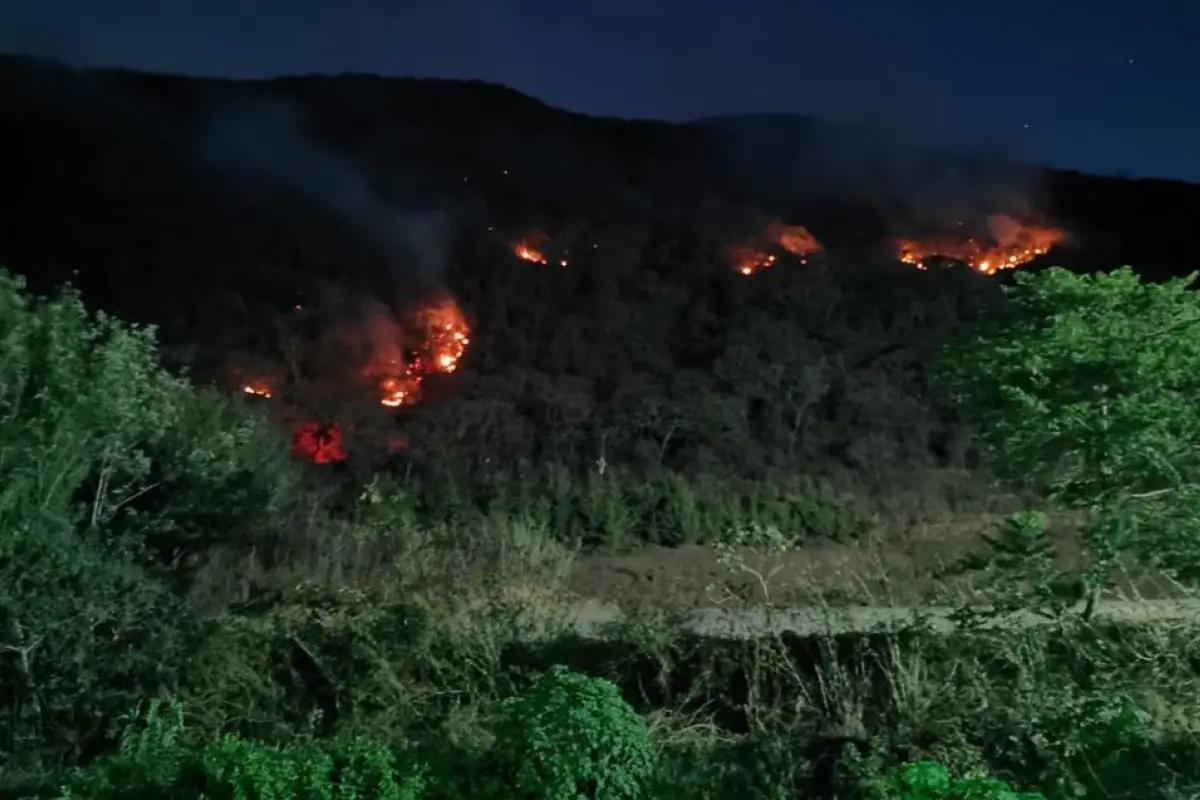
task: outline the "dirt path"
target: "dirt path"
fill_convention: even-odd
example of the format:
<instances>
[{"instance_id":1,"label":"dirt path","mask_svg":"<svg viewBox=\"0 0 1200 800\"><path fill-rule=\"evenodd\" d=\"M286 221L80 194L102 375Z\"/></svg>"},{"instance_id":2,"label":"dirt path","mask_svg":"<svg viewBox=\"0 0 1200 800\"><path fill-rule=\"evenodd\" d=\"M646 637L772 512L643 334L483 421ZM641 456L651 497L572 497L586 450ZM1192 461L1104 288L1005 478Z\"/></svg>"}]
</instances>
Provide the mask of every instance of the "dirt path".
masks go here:
<instances>
[{"instance_id":1,"label":"dirt path","mask_svg":"<svg viewBox=\"0 0 1200 800\"><path fill-rule=\"evenodd\" d=\"M997 515L960 516L955 521L893 527L856 542L813 542L781 555L761 557L746 553L743 569L723 564L713 549L698 546L650 547L624 554L585 554L577 557L568 580L569 591L582 601L634 611L643 608L683 611L699 608L756 608L769 604L776 607L926 607L986 604L1018 579L989 569L957 567L969 553L987 553L982 534L993 533L1004 517ZM1165 576L1129 567L1116 577L1113 589L1117 599L1176 600L1191 596ZM1078 541L1070 527L1064 523L1050 533L1057 549L1056 567L1077 573L1085 564Z\"/></svg>"},{"instance_id":2,"label":"dirt path","mask_svg":"<svg viewBox=\"0 0 1200 800\"><path fill-rule=\"evenodd\" d=\"M746 554L739 567L723 563L710 547L650 547L624 554L586 554L575 559L566 586L574 599L569 624L578 635L606 639L605 630L627 618L672 614L687 633L713 638L744 639L786 632L800 636L868 632L909 626L918 618L935 631L955 631L956 608L986 606L1020 586L1022 577L985 568L959 569L965 555L980 551L984 533L994 533L1004 516L980 513L943 522L893 526L859 542L813 542L781 555L762 557ZM1097 611L1099 619L1133 622L1200 620L1200 598L1163 575L1127 566L1119 572ZM1051 536L1057 551L1056 566L1070 573L1079 572L1086 563L1069 519L1052 519ZM1048 618L1027 611L1002 617L980 627L1020 628L1052 623Z\"/></svg>"},{"instance_id":3,"label":"dirt path","mask_svg":"<svg viewBox=\"0 0 1200 800\"><path fill-rule=\"evenodd\" d=\"M874 632L905 627L920 619L934 631L948 633L958 629L953 619L955 608L948 606L919 607L784 608L780 609L751 608L734 610L699 608L685 614L680 627L685 633L704 637L732 640L743 640L784 633L800 636ZM1177 600L1111 601L1099 604L1095 617L1101 621L1136 622L1200 621L1200 600ZM588 603L578 607L567 622L573 632L585 638L604 639L612 635L607 629L626 618L617 607ZM979 627L1013 629L1053 624L1053 620L1029 611L1004 616Z\"/></svg>"}]
</instances>

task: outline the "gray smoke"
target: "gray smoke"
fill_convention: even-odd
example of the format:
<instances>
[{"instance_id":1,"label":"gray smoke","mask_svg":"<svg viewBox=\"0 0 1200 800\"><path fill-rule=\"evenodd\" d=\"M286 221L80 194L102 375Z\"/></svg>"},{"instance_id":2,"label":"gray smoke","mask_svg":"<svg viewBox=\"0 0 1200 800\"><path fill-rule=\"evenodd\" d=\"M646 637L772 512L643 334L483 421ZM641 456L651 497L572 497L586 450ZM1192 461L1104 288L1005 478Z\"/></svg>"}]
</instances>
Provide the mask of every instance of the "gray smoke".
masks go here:
<instances>
[{"instance_id":1,"label":"gray smoke","mask_svg":"<svg viewBox=\"0 0 1200 800\"><path fill-rule=\"evenodd\" d=\"M410 258L423 277L436 278L443 272L448 256L449 220L442 210L418 212L404 211L385 201L366 179L361 169L347 157L319 143L307 130L305 117L296 105L282 98L257 97L223 103L204 117L198 136L200 156L234 177L269 181L292 190L324 208L375 241L391 255Z\"/></svg>"}]
</instances>

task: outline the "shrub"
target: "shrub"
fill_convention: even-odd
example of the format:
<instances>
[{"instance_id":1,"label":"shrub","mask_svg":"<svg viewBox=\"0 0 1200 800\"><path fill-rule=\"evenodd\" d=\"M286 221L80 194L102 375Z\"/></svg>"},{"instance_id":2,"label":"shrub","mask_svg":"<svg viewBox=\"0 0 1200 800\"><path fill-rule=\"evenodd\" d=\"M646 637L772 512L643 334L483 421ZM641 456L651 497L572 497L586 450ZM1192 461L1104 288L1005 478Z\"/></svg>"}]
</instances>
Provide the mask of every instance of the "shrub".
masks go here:
<instances>
[{"instance_id":1,"label":"shrub","mask_svg":"<svg viewBox=\"0 0 1200 800\"><path fill-rule=\"evenodd\" d=\"M132 720L124 733L119 751L74 774L60 793L60 800L103 800L110 798L158 800L205 798L256 798L260 800L286 800L309 798L327 800L416 800L424 794L423 766L405 763L384 745L356 739L304 743L287 747L276 747L227 735L196 750L182 745L183 717L180 706L151 703L146 713Z\"/></svg>"},{"instance_id":2,"label":"shrub","mask_svg":"<svg viewBox=\"0 0 1200 800\"><path fill-rule=\"evenodd\" d=\"M216 532L225 536L255 528L286 497L290 478L262 467L273 440L263 421L235 410L216 396L197 394L187 382L166 372L157 360L153 330L122 323L104 314L90 314L70 289L49 300L27 296L22 282L0 270L0 694L12 703L0 718L0 765L19 751L25 758L69 762L85 757L105 739L105 728L116 712L175 683L194 641L195 626L164 581L163 560L146 558L149 552L176 560L194 551L191 544Z\"/></svg>"},{"instance_id":3,"label":"shrub","mask_svg":"<svg viewBox=\"0 0 1200 800\"><path fill-rule=\"evenodd\" d=\"M931 761L909 762L872 782L868 789L868 797L884 800L1046 800L1042 794L1016 792L1006 783L998 779L985 777L953 777L942 763Z\"/></svg>"},{"instance_id":4,"label":"shrub","mask_svg":"<svg viewBox=\"0 0 1200 800\"><path fill-rule=\"evenodd\" d=\"M621 696L613 682L572 672L558 665L542 676L529 691L501 702L496 726L493 753L501 786L495 787L494 796L540 800L630 800L641 797L654 769L654 752L645 722Z\"/></svg>"}]
</instances>

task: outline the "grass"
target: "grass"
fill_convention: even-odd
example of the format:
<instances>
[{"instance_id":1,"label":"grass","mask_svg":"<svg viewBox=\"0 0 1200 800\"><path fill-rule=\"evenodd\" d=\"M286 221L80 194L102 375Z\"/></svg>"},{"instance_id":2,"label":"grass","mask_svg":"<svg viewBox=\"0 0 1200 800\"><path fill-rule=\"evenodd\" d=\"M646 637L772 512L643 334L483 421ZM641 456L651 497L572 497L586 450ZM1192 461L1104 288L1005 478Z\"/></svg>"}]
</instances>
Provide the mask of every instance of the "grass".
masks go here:
<instances>
[{"instance_id":1,"label":"grass","mask_svg":"<svg viewBox=\"0 0 1200 800\"><path fill-rule=\"evenodd\" d=\"M772 797L824 797L901 761L931 757L959 772L983 771L1060 798L1084 796L1181 798L1200 786L1194 755L1200 754L1200 624L1175 621L1132 626L1065 620L1040 629L964 631L949 637L919 628L862 635L767 636L741 643L686 636L678 624L687 602L631 603L626 618L601 641L580 639L569 628L571 614L590 599L571 591L582 571L606 558L638 558L638 553L596 555L564 544L543 515L498 513L480 515L472 525L422 525L380 502L365 503L361 517L321 528L321 538L270 568L253 558L209 564L193 590L214 613L214 633L182 698L197 732L229 732L277 743L350 732L394 743L439 739L470 746L487 741L488 708L555 663L614 680L646 721L659 754L660 797L698 797L750 792ZM814 548L822 580L791 596L830 610L849 604L901 605L913 597L913 585L934 586L944 560L928 559L920 575L911 554L946 531L929 522L899 539L899 527L875 532L858 543L799 545L786 556L801 560ZM934 589L943 602L988 599L978 586L948 582ZM960 549L961 523L950 530L948 556ZM838 551L844 570L829 569ZM736 580L737 563L723 567ZM1121 783L1136 772L1137 786Z\"/></svg>"},{"instance_id":2,"label":"grass","mask_svg":"<svg viewBox=\"0 0 1200 800\"><path fill-rule=\"evenodd\" d=\"M1067 619L1040 629L966 631L947 636L917 627L869 634L770 635L736 643L689 636L679 625L689 606L677 586L660 588L677 602L629 603L626 617L600 641L574 636L570 617L590 599L574 592L584 571L609 559L644 557L635 552L598 554L564 543L545 514L494 510L466 522L423 522L400 503L367 493L353 516L316 523L275 554L229 552L201 568L190 588L189 606L207 619L205 638L178 690L194 746L226 734L277 745L356 735L397 749L433 741L487 750L494 704L527 688L534 676L556 664L614 681L648 725L658 757L654 798L704 798L737 795L811 798L841 796L898 763L930 757L960 773L984 772L1055 797L1187 797L1200 788L1200 624L1176 621L1130 626ZM947 556L960 551L970 525L930 522L906 530L894 522L850 543L797 543L784 558L811 561L807 585L776 597L834 611L849 604L905 605L916 586L934 586L946 600L979 601L980 589L948 582L936 588L942 558L915 559L924 544L940 541ZM666 573L672 556L707 548L655 549ZM731 582L741 580L739 561L714 562ZM751 565L765 574L775 554Z\"/></svg>"},{"instance_id":3,"label":"grass","mask_svg":"<svg viewBox=\"0 0 1200 800\"><path fill-rule=\"evenodd\" d=\"M731 536L671 546L588 548L555 524L560 517L535 503L432 515L380 484L371 484L347 514L298 516L294 533L269 550L215 549L190 582L187 607L205 621L203 639L173 695L187 711L189 744L198 747L224 734L281 746L357 735L398 751L432 742L487 751L495 704L528 688L536 676L557 663L613 681L645 721L658 756L654 798L839 797L900 763L929 757L960 773L984 772L1056 797L1185 797L1199 786L1200 652L1195 623L1156 622L1136 627L1066 620L1040 629L969 631L947 636L919 628L848 636L832 630L732 642L689 636L679 619L696 604L738 606L765 608L761 582L744 567L769 576L767 595L774 606L804 603L819 609L987 600L1020 577L996 568L963 577L945 574L945 567L1002 517L990 508L927 511L904 503L855 512L872 522L855 539L839 542L804 536L783 537L780 551L733 550L734 559L718 558ZM627 616L601 640L581 638L571 628L573 613L620 599ZM1058 538L1070 542L1070 520L1063 519ZM611 585L609 596L579 589ZM627 511L615 507L601 515L620 519Z\"/></svg>"}]
</instances>

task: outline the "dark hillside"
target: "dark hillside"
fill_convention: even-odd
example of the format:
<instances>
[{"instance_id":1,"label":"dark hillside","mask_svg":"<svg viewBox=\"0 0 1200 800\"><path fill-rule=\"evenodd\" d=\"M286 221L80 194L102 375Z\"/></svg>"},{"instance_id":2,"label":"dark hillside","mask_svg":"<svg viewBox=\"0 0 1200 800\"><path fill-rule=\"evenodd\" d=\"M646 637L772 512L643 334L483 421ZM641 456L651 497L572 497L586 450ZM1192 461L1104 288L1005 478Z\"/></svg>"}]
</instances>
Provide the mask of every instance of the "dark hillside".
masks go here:
<instances>
[{"instance_id":1,"label":"dark hillside","mask_svg":"<svg viewBox=\"0 0 1200 800\"><path fill-rule=\"evenodd\" d=\"M872 498L926 491L929 476L957 475L970 464L970 436L929 401L922 365L934 348L996 298L1000 280L960 270L920 272L896 261L891 236L945 233L939 226L994 214L1028 215L1067 230L1070 242L1029 265L1063 260L1084 268L1131 263L1156 274L1190 265L1189 237L1200 218L1200 187L1169 182L1109 179L915 150L796 117L723 118L685 125L592 118L555 109L510 89L482 83L357 76L298 77L251 83L66 68L8 57L0 60L0 148L4 161L6 211L0 223L0 263L29 276L40 290L70 279L95 303L134 320L159 323L174 360L230 387L266 380L284 422L312 414L352 421L356 465L386 460L481 487L553 476L683 474L697 480L793 479L798 474L825 476ZM772 218L809 228L826 249L801 255L770 245L778 261L748 278L730 267L730 247L761 234ZM433 372L395 411L378 406L379 360ZM428 306L435 302L470 337L442 369ZM513 256L521 241L546 254L546 266ZM405 446L385 451L400 429Z\"/></svg>"}]
</instances>

